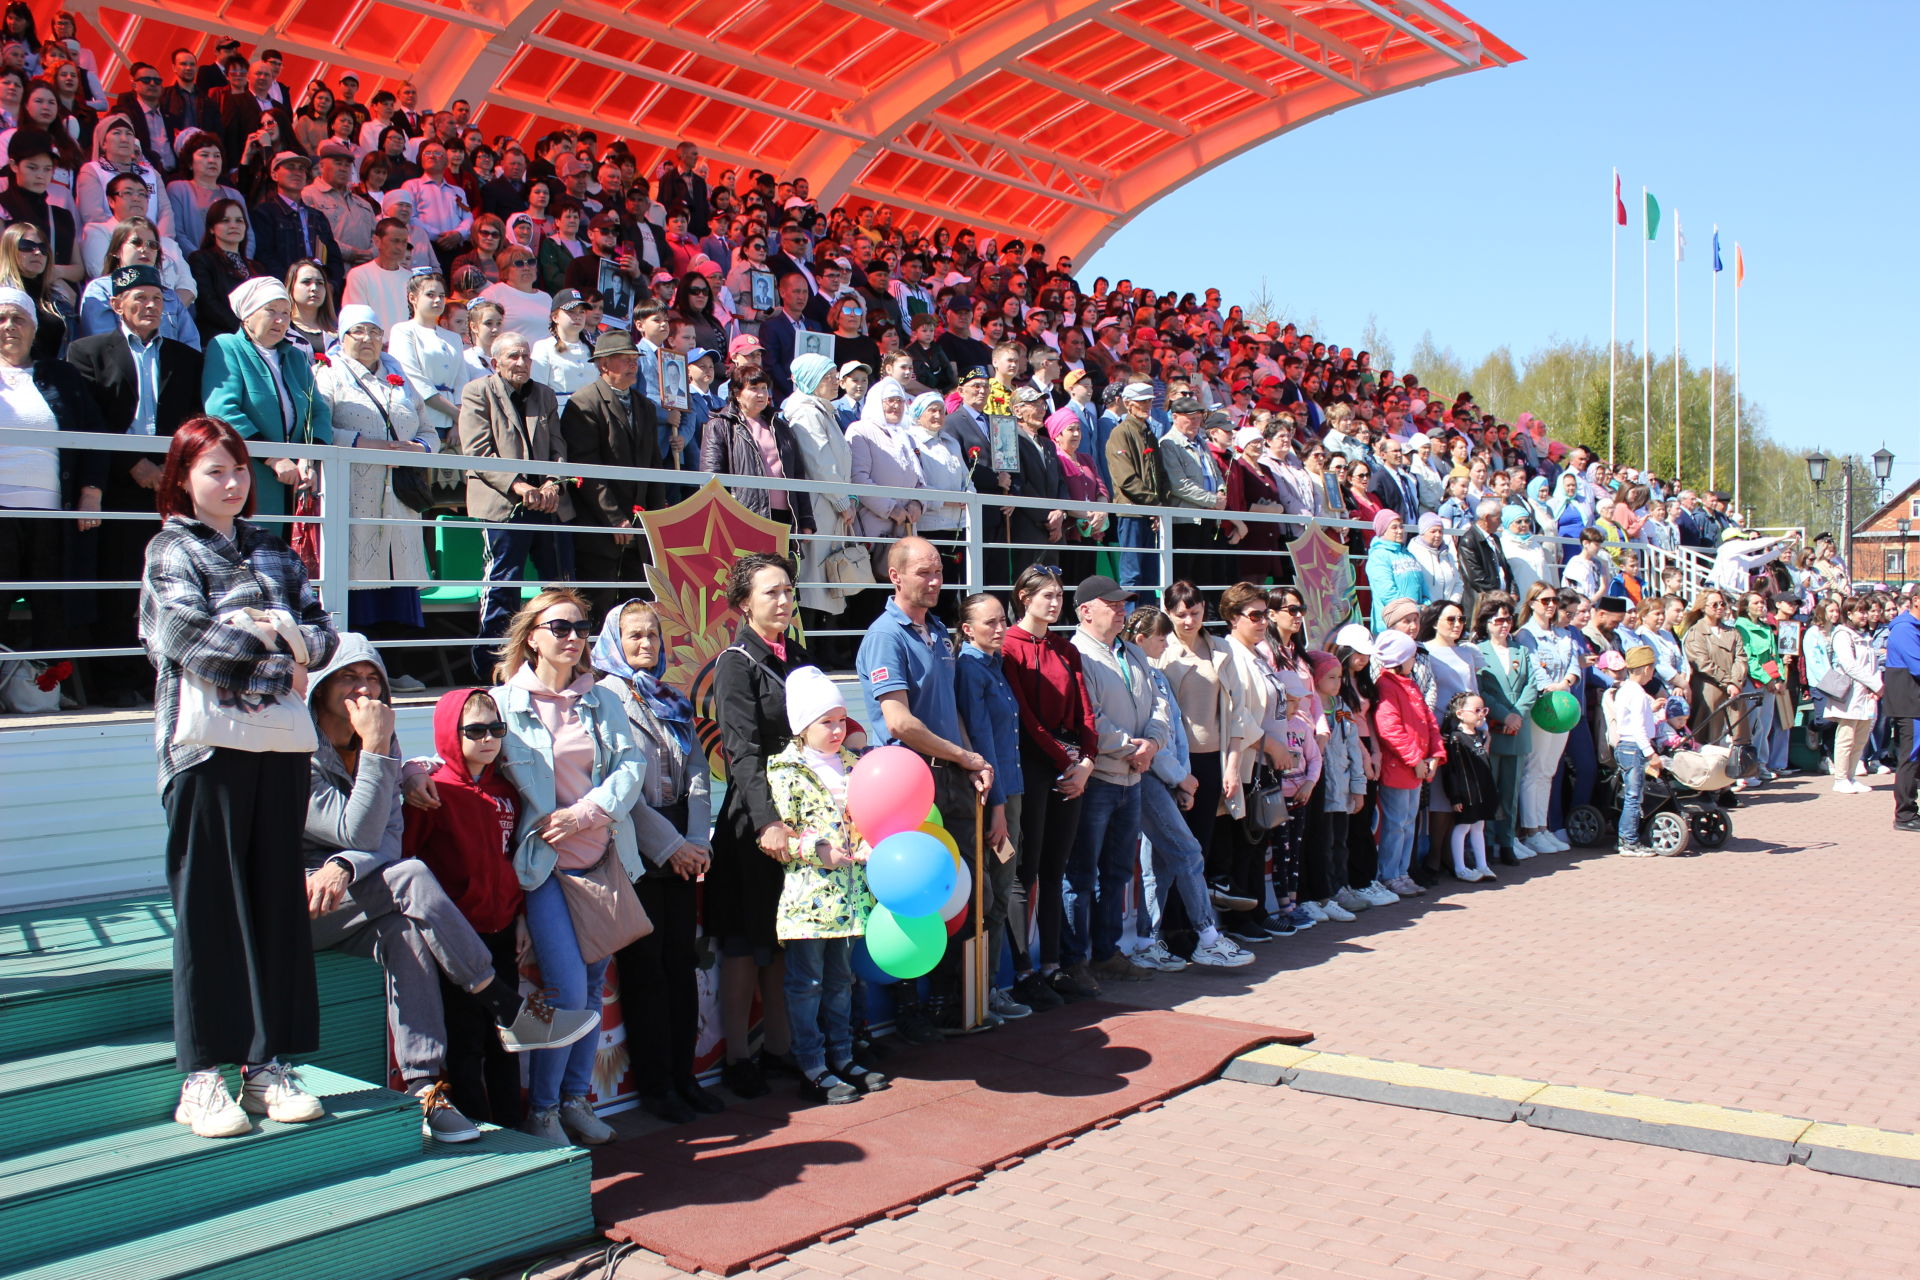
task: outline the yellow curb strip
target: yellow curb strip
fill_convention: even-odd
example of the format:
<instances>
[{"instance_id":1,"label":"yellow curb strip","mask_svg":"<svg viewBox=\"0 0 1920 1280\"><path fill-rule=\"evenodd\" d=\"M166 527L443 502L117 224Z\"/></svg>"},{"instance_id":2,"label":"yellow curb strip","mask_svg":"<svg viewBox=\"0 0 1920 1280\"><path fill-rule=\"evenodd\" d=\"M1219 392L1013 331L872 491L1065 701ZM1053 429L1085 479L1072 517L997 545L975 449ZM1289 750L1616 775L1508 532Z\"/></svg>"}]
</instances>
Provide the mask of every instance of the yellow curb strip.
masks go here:
<instances>
[{"instance_id":1,"label":"yellow curb strip","mask_svg":"<svg viewBox=\"0 0 1920 1280\"><path fill-rule=\"evenodd\" d=\"M1514 1077L1332 1053L1317 1054L1308 1069L1316 1073L1398 1086L1497 1099L1516 1103L1533 1100L1540 1092L1551 1087L1545 1082Z\"/></svg>"},{"instance_id":2,"label":"yellow curb strip","mask_svg":"<svg viewBox=\"0 0 1920 1280\"><path fill-rule=\"evenodd\" d=\"M1708 1104L1675 1101L1641 1094L1624 1093L1585 1087L1549 1086L1528 1100L1534 1107L1551 1107L1593 1113L1650 1124L1686 1127L1790 1143L1799 1140L1815 1123L1808 1119Z\"/></svg>"},{"instance_id":3,"label":"yellow curb strip","mask_svg":"<svg viewBox=\"0 0 1920 1280\"><path fill-rule=\"evenodd\" d=\"M1854 1153L1920 1161L1920 1134L1883 1130L1863 1126L1815 1123L1798 1140L1800 1145L1808 1147L1825 1147Z\"/></svg>"},{"instance_id":4,"label":"yellow curb strip","mask_svg":"<svg viewBox=\"0 0 1920 1280\"><path fill-rule=\"evenodd\" d=\"M1273 1042L1237 1056L1237 1061L1278 1068L1293 1068L1309 1060L1326 1056L1317 1051Z\"/></svg>"}]
</instances>

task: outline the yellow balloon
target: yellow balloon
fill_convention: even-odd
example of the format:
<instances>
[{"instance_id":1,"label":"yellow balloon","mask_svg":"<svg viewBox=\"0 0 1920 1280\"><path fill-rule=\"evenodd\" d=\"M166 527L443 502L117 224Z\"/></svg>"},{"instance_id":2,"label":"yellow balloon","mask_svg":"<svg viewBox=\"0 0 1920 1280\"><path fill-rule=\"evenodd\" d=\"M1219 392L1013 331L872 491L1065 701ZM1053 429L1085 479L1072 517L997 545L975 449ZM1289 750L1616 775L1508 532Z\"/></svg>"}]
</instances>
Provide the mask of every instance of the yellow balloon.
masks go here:
<instances>
[{"instance_id":1,"label":"yellow balloon","mask_svg":"<svg viewBox=\"0 0 1920 1280\"><path fill-rule=\"evenodd\" d=\"M917 828L922 833L932 836L943 844L953 856L957 863L962 858L955 839L943 828L928 822Z\"/></svg>"}]
</instances>

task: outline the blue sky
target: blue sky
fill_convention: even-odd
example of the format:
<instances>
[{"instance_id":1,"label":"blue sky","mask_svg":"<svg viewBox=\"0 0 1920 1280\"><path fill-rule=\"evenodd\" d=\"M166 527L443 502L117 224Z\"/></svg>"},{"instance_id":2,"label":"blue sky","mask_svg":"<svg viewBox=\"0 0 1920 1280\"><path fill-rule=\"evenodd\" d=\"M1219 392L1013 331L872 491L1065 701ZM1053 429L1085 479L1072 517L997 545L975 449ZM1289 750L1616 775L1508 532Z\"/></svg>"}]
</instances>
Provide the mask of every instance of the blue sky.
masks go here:
<instances>
[{"instance_id":1,"label":"blue sky","mask_svg":"<svg viewBox=\"0 0 1920 1280\"><path fill-rule=\"evenodd\" d=\"M1685 222L1688 244L1681 282L1683 351L1691 364L1709 356L1710 226L1720 223L1726 270L1721 277L1720 357L1732 367L1732 240L1746 248L1748 274L1741 305L1742 392L1762 405L1774 438L1798 450L1894 451L1896 484L1920 476L1920 428L1910 398L1875 386L1885 370L1904 388L1920 332L1920 274L1911 242L1920 189L1913 158L1920 117L1911 52L1920 45L1920 5L1908 0L1848 0L1817 6L1625 0L1602 6L1519 0L1460 0L1458 7L1528 58L1357 106L1273 141L1203 176L1146 210L1083 266L1082 277L1128 275L1166 289L1221 284L1235 302L1264 274L1277 302L1350 343L1373 312L1403 359L1426 330L1470 365L1503 343L1521 355L1557 336L1606 341L1608 317L1608 182L1620 167L1630 220L1620 231L1620 335L1638 344L1640 325L1639 188L1644 184ZM1671 225L1664 220L1651 260L1651 345L1657 354L1673 347ZM1251 237L1242 230L1256 211L1293 236ZM1304 179L1312 197L1289 209L1281 185ZM1447 195L1411 201L1399 194L1414 179ZM1317 174L1352 173L1353 199ZM1227 219L1233 235L1194 235Z\"/></svg>"}]
</instances>

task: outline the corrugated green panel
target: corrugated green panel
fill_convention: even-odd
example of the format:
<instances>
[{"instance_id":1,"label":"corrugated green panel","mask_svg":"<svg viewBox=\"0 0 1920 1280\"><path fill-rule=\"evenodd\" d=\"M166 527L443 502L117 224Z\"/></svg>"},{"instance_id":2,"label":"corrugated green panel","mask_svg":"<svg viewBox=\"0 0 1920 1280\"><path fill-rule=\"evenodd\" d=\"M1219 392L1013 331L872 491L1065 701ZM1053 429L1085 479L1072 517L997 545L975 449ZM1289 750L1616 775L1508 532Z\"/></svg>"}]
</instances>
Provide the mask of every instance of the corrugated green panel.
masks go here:
<instances>
[{"instance_id":1,"label":"corrugated green panel","mask_svg":"<svg viewBox=\"0 0 1920 1280\"><path fill-rule=\"evenodd\" d=\"M399 1163L418 1154L421 1143L419 1108L414 1099L327 1071L308 1068L301 1077L306 1088L327 1100L328 1115L310 1124L283 1125L261 1120L251 1134L231 1139L207 1140L169 1119L137 1129L120 1131L0 1161L0 1271L46 1262L96 1239L101 1224L111 1222L117 1236L139 1236L193 1221L211 1206L233 1205L260 1198L262 1187L280 1193Z\"/></svg>"},{"instance_id":2,"label":"corrugated green panel","mask_svg":"<svg viewBox=\"0 0 1920 1280\"><path fill-rule=\"evenodd\" d=\"M450 1280L489 1262L591 1234L590 1159L581 1149L549 1147L514 1132L492 1130L480 1142L428 1150L410 1162L227 1212L216 1217L19 1272L9 1280L258 1280L264 1277L350 1278L354 1280Z\"/></svg>"}]
</instances>

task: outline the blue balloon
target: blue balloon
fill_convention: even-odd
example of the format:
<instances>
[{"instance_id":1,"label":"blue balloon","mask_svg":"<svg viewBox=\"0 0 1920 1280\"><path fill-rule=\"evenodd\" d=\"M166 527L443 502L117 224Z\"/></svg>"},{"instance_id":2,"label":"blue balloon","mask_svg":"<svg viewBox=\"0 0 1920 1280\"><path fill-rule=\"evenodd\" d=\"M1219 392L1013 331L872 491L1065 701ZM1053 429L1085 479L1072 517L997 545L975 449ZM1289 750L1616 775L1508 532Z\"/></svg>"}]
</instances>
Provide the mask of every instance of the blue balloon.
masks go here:
<instances>
[{"instance_id":1,"label":"blue balloon","mask_svg":"<svg viewBox=\"0 0 1920 1280\"><path fill-rule=\"evenodd\" d=\"M872 850L866 869L868 884L875 898L898 917L919 917L939 912L953 892L957 871L954 859L936 838L915 830L890 835Z\"/></svg>"}]
</instances>

